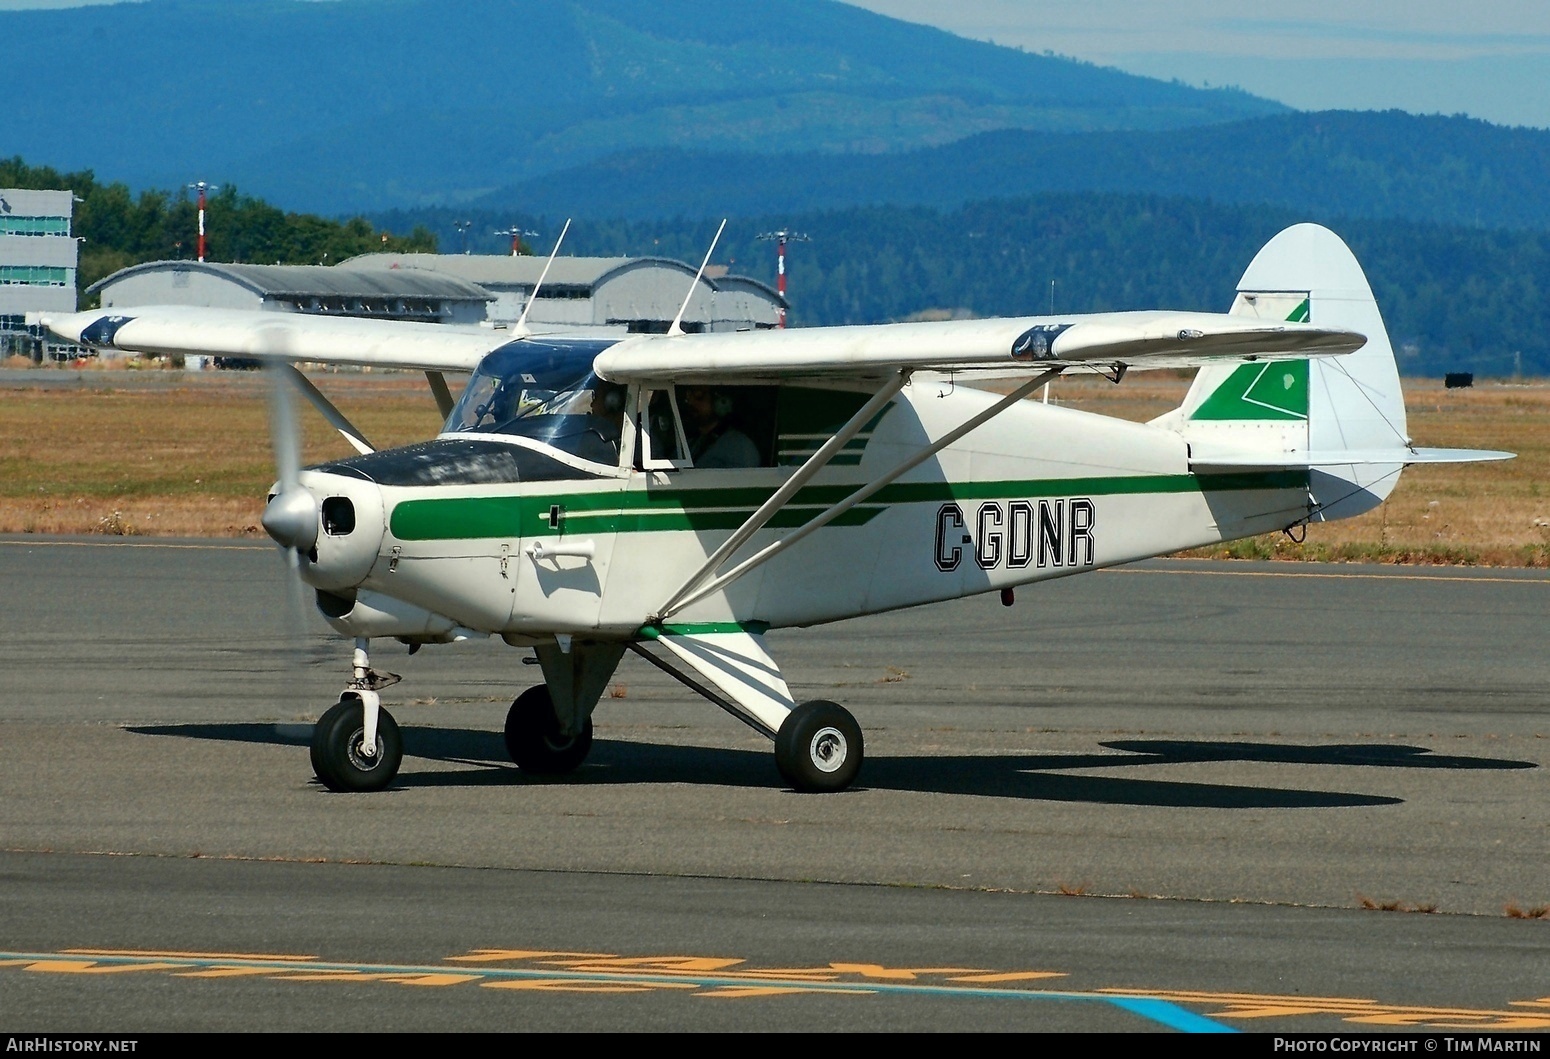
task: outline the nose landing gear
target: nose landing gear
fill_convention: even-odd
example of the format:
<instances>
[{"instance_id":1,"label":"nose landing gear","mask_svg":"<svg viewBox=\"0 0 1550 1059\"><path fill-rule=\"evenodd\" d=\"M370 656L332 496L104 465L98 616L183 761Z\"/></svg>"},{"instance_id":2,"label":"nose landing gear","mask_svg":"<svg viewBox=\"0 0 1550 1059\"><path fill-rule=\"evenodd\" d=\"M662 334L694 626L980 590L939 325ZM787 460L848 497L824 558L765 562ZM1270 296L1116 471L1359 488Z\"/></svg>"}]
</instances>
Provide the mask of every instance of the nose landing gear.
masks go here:
<instances>
[{"instance_id":1,"label":"nose landing gear","mask_svg":"<svg viewBox=\"0 0 1550 1059\"><path fill-rule=\"evenodd\" d=\"M315 726L311 746L311 760L316 777L329 789L338 792L373 791L383 789L396 777L403 757L402 739L397 724L388 712L381 709L378 691L399 681L396 674L374 672L369 668L366 638L357 638L353 659L353 677L337 704L325 712Z\"/></svg>"}]
</instances>

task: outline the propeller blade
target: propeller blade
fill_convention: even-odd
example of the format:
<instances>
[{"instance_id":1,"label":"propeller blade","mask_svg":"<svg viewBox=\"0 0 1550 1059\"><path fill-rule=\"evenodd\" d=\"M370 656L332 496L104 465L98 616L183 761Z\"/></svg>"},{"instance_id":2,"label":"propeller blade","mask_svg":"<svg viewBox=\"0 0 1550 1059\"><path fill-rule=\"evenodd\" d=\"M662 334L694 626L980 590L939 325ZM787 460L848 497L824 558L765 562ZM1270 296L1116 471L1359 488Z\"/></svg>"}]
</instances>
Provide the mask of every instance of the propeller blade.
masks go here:
<instances>
[{"instance_id":1,"label":"propeller blade","mask_svg":"<svg viewBox=\"0 0 1550 1059\"><path fill-rule=\"evenodd\" d=\"M295 416L288 373L297 370L284 362L270 361L263 368L270 384L270 432L278 479L277 490L267 503L261 517L261 523L268 534L279 546L286 566L287 624L293 635L302 635L307 626L305 605L306 589L301 577L301 556L314 547L319 531L320 508L314 495L300 483L301 457L301 436Z\"/></svg>"},{"instance_id":2,"label":"propeller blade","mask_svg":"<svg viewBox=\"0 0 1550 1059\"><path fill-rule=\"evenodd\" d=\"M271 362L264 367L270 381L270 430L278 477L278 489L264 509L261 522L267 533L282 547L304 554L317 543L319 508L316 498L300 483L301 453L300 433L296 422L287 373L296 370L283 362Z\"/></svg>"},{"instance_id":3,"label":"propeller blade","mask_svg":"<svg viewBox=\"0 0 1550 1059\"><path fill-rule=\"evenodd\" d=\"M300 574L300 559L298 553L293 549L282 548L287 568L285 577L286 585L286 601L288 626L292 636L303 636L308 626L305 593L305 587Z\"/></svg>"},{"instance_id":4,"label":"propeller blade","mask_svg":"<svg viewBox=\"0 0 1550 1059\"><path fill-rule=\"evenodd\" d=\"M282 362L266 362L264 370L269 380L270 426L271 442L282 492L299 483L299 473L301 464L299 431L296 423L286 371L287 366Z\"/></svg>"}]
</instances>

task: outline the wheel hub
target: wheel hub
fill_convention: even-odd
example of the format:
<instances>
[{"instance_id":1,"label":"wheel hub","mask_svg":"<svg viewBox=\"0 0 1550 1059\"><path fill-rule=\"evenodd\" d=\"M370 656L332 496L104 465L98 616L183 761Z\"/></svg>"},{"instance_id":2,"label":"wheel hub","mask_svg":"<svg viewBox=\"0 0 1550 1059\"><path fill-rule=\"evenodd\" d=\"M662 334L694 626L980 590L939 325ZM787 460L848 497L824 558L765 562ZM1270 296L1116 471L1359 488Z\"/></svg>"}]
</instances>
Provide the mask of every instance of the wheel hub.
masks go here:
<instances>
[{"instance_id":1,"label":"wheel hub","mask_svg":"<svg viewBox=\"0 0 1550 1059\"><path fill-rule=\"evenodd\" d=\"M377 767L383 761L381 736L377 740L376 745L368 750L364 743L364 727L353 732L348 741L348 758L352 766L362 771L369 771Z\"/></svg>"},{"instance_id":2,"label":"wheel hub","mask_svg":"<svg viewBox=\"0 0 1550 1059\"><path fill-rule=\"evenodd\" d=\"M810 756L814 766L825 773L832 773L841 768L845 761L848 749L844 734L834 727L824 727L814 734L810 743Z\"/></svg>"}]
</instances>

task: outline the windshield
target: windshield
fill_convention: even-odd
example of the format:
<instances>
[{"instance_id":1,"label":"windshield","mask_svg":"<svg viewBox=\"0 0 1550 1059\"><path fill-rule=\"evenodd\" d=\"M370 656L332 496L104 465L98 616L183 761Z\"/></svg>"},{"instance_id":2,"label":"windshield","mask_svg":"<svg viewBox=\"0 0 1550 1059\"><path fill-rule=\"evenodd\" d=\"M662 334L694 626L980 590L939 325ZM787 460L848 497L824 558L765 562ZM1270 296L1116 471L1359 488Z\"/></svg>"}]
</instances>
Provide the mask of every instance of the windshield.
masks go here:
<instances>
[{"instance_id":1,"label":"windshield","mask_svg":"<svg viewBox=\"0 0 1550 1059\"><path fill-rule=\"evenodd\" d=\"M625 392L624 387L599 380L592 371L593 360L610 342L521 340L487 354L473 374L445 424L444 431L487 433L528 438L594 462L617 467Z\"/></svg>"}]
</instances>

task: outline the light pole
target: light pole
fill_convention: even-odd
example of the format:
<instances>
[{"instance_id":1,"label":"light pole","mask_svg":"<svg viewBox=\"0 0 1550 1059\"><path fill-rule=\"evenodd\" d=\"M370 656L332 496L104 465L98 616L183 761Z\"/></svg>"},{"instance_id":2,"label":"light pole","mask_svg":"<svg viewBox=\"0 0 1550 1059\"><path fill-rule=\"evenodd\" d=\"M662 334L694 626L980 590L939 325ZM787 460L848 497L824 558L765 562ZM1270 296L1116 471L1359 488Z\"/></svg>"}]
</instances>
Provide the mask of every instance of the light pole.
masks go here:
<instances>
[{"instance_id":1,"label":"light pole","mask_svg":"<svg viewBox=\"0 0 1550 1059\"><path fill-rule=\"evenodd\" d=\"M203 181L198 181L187 186L198 191L198 261L204 262L206 257L206 233L205 218L207 203L207 191L219 190L218 186L208 184Z\"/></svg>"},{"instance_id":2,"label":"light pole","mask_svg":"<svg viewBox=\"0 0 1550 1059\"><path fill-rule=\"evenodd\" d=\"M783 229L761 234L757 238L761 240L777 240L777 290L782 303L777 307L778 318L777 326L783 330L786 326L786 268L785 264L787 243L812 241L808 235Z\"/></svg>"},{"instance_id":3,"label":"light pole","mask_svg":"<svg viewBox=\"0 0 1550 1059\"><path fill-rule=\"evenodd\" d=\"M470 220L460 220L454 222L454 226L460 234L463 254L467 255L469 251L467 231L473 222Z\"/></svg>"},{"instance_id":4,"label":"light pole","mask_svg":"<svg viewBox=\"0 0 1550 1059\"><path fill-rule=\"evenodd\" d=\"M511 256L519 256L520 239L525 236L536 237L541 233L536 231L521 229L518 225L507 229L496 230L491 234L500 235L509 235L511 239Z\"/></svg>"}]
</instances>

